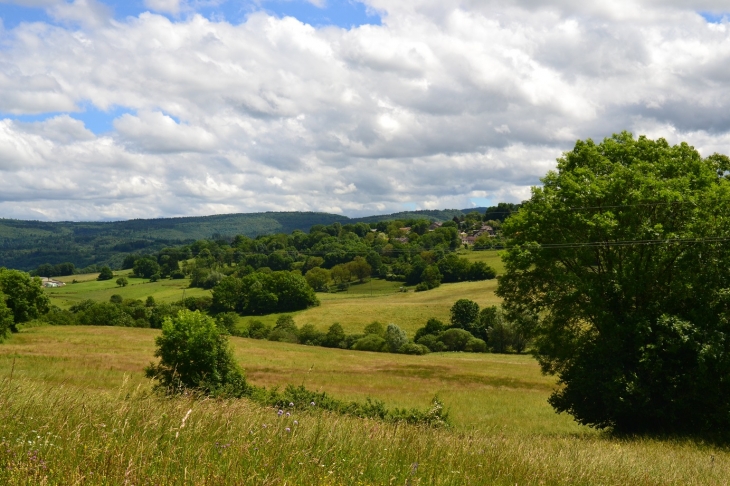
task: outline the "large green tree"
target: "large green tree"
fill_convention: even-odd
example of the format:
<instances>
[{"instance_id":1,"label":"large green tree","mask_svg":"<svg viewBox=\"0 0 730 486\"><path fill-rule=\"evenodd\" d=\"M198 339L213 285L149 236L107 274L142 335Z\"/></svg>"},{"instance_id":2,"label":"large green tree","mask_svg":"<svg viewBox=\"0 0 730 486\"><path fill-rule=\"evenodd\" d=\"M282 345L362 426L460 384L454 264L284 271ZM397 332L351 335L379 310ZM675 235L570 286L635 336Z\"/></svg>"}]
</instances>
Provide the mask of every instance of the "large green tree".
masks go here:
<instances>
[{"instance_id":1,"label":"large green tree","mask_svg":"<svg viewBox=\"0 0 730 486\"><path fill-rule=\"evenodd\" d=\"M580 423L622 431L698 433L715 430L730 430L730 189L730 159L719 154L704 158L687 143L672 146L662 139L654 141L624 132L597 144L590 140L580 141L558 161L557 170L548 173L519 211L506 220L503 230L511 245L505 257L506 273L500 279L498 293L508 311L541 317L537 330L536 350L543 372L558 375L561 386L549 400L556 410L572 414Z\"/></svg>"},{"instance_id":2,"label":"large green tree","mask_svg":"<svg viewBox=\"0 0 730 486\"><path fill-rule=\"evenodd\" d=\"M9 326L12 332L17 332L16 325L39 317L47 312L49 308L49 300L42 288L40 279L30 277L27 273L16 270L11 270L0 267L0 294L5 294L5 305L12 311L13 321Z\"/></svg>"}]
</instances>

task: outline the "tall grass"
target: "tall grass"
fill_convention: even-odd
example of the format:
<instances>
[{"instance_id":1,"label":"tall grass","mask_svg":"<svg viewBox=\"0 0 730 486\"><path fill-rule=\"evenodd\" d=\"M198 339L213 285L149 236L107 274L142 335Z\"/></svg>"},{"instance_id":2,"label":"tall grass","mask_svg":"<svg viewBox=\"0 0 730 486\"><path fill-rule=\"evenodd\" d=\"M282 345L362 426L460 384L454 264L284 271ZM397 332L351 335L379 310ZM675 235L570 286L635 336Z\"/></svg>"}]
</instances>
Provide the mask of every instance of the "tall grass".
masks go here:
<instances>
[{"instance_id":1,"label":"tall grass","mask_svg":"<svg viewBox=\"0 0 730 486\"><path fill-rule=\"evenodd\" d=\"M351 485L364 484L454 485L475 484L678 484L689 485L726 484L730 473L729 453L691 442L610 439L602 436L574 437L567 435L509 435L496 430L485 433L461 433L330 415L320 411L289 409L289 417L243 400L194 400L183 397L167 399L150 394L146 388L123 385L114 391L94 391L7 378L0 383L0 483L12 485L59 484L193 484L197 485L248 484L274 485L295 484Z\"/></svg>"}]
</instances>

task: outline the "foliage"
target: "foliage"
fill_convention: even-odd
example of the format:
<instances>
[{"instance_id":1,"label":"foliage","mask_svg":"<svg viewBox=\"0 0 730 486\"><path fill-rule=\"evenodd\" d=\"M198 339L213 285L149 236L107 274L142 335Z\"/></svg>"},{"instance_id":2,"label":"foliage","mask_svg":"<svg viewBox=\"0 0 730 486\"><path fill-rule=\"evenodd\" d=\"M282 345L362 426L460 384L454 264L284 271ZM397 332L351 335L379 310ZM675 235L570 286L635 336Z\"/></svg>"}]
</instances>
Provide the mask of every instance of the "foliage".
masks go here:
<instances>
[{"instance_id":1,"label":"foliage","mask_svg":"<svg viewBox=\"0 0 730 486\"><path fill-rule=\"evenodd\" d=\"M122 287L126 287L128 284L128 279L125 277L121 277L116 280L116 282L117 286Z\"/></svg>"},{"instance_id":2,"label":"foliage","mask_svg":"<svg viewBox=\"0 0 730 486\"><path fill-rule=\"evenodd\" d=\"M146 376L155 379L159 388L169 393L177 393L190 389L197 390L208 395L243 396L247 391L247 386L241 370L235 361L233 353L225 336L221 332L213 319L196 311L183 310L175 317L166 319L162 327L162 334L155 339L156 347L155 356L161 359L158 363L149 365L145 370Z\"/></svg>"},{"instance_id":3,"label":"foliage","mask_svg":"<svg viewBox=\"0 0 730 486\"><path fill-rule=\"evenodd\" d=\"M360 351L368 351L379 352L383 351L386 347L386 340L382 337L376 334L367 334L367 335L355 341L352 345L352 349Z\"/></svg>"},{"instance_id":4,"label":"foliage","mask_svg":"<svg viewBox=\"0 0 730 486\"><path fill-rule=\"evenodd\" d=\"M152 257L144 257L136 260L134 264L133 271L134 275L144 278L150 278L154 275L159 275L160 267L156 260Z\"/></svg>"},{"instance_id":5,"label":"foliage","mask_svg":"<svg viewBox=\"0 0 730 486\"><path fill-rule=\"evenodd\" d=\"M477 320L479 315L479 305L475 302L468 299L460 299L455 302L450 311L451 317L451 325L454 327L469 330Z\"/></svg>"},{"instance_id":6,"label":"foliage","mask_svg":"<svg viewBox=\"0 0 730 486\"><path fill-rule=\"evenodd\" d=\"M109 280L113 279L114 275L111 269L107 266L103 266L100 271L99 275L96 280L104 281L105 280Z\"/></svg>"},{"instance_id":7,"label":"foliage","mask_svg":"<svg viewBox=\"0 0 730 486\"><path fill-rule=\"evenodd\" d=\"M12 312L13 322L8 325L12 332L18 332L17 325L37 318L46 313L49 307L49 300L43 291L40 279L36 278L32 278L26 273L19 271L0 268L0 294L4 294L5 304Z\"/></svg>"},{"instance_id":8,"label":"foliage","mask_svg":"<svg viewBox=\"0 0 730 486\"><path fill-rule=\"evenodd\" d=\"M1 291L0 294L0 343L6 337L11 328L14 323L13 315L12 310L8 308L5 301L6 297Z\"/></svg>"},{"instance_id":9,"label":"foliage","mask_svg":"<svg viewBox=\"0 0 730 486\"><path fill-rule=\"evenodd\" d=\"M440 334L437 338L439 342L443 343L447 351L465 351L467 345L472 339L476 339L468 331L457 328L450 328Z\"/></svg>"},{"instance_id":10,"label":"foliage","mask_svg":"<svg viewBox=\"0 0 730 486\"><path fill-rule=\"evenodd\" d=\"M305 273L305 278L308 284L316 291L328 291L328 284L330 280L330 273L328 270L318 267L314 267Z\"/></svg>"},{"instance_id":11,"label":"foliage","mask_svg":"<svg viewBox=\"0 0 730 486\"><path fill-rule=\"evenodd\" d=\"M684 143L672 147L663 139L654 141L624 132L597 144L590 140L580 141L558 161L558 170L547 174L518 213L506 220L503 230L511 245L505 257L507 274L501 277L498 294L503 297L507 311L542 316L537 328L536 352L544 372L558 375L562 385L549 400L557 411L570 413L582 424L628 432L671 432L698 434L730 429L730 357L728 339L730 335L730 254L726 240L730 237L730 158L716 155L703 159L695 149Z\"/></svg>"},{"instance_id":12,"label":"foliage","mask_svg":"<svg viewBox=\"0 0 730 486\"><path fill-rule=\"evenodd\" d=\"M231 276L223 278L220 283L213 290L213 304L216 309L223 311L234 311L244 315L262 315L277 312L287 312L305 309L319 303L313 290L302 276L289 272L283 271L266 274L258 272L239 278Z\"/></svg>"},{"instance_id":13,"label":"foliage","mask_svg":"<svg viewBox=\"0 0 730 486\"><path fill-rule=\"evenodd\" d=\"M386 349L390 352L394 353L398 352L404 345L408 343L408 338L405 332L401 328L394 324L391 323L386 326L385 339Z\"/></svg>"}]
</instances>

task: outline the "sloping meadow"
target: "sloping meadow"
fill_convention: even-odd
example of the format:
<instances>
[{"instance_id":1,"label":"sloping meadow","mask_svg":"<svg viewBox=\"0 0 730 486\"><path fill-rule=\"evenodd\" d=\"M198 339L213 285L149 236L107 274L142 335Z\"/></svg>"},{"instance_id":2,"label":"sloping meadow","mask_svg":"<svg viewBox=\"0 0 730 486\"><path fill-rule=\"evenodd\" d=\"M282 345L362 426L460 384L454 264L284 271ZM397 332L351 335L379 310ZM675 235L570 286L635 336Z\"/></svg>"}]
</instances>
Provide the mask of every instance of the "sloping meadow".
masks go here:
<instances>
[{"instance_id":1,"label":"sloping meadow","mask_svg":"<svg viewBox=\"0 0 730 486\"><path fill-rule=\"evenodd\" d=\"M436 392L450 410L455 425L450 430L411 426L329 414L312 405L279 409L258 406L246 400L195 400L191 397L162 398L152 393L140 370L152 359L154 330L83 327L39 327L14 335L0 350L0 484L506 484L725 484L730 474L730 454L724 449L691 441L613 438L575 425L568 417L555 415L545 401L553 386L528 356L448 355L409 356L325 349L279 343L231 339L252 384L268 386L299 384L346 399L362 399L369 395L393 406L425 406Z\"/></svg>"}]
</instances>

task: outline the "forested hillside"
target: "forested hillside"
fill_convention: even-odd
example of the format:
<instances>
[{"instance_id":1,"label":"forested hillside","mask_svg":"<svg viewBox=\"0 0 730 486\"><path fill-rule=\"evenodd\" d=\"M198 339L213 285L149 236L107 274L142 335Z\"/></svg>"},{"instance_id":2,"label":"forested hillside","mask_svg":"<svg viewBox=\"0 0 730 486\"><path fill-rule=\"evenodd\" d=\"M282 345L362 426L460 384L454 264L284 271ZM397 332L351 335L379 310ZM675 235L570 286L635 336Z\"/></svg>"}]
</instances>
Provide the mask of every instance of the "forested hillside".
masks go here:
<instances>
[{"instance_id":1,"label":"forested hillside","mask_svg":"<svg viewBox=\"0 0 730 486\"><path fill-rule=\"evenodd\" d=\"M424 218L434 221L444 221L474 210L484 212L484 207L461 210L416 211L359 218L350 218L336 214L309 212L277 212L232 214L196 217L146 219L112 222L47 222L0 219L0 266L24 270L32 270L45 263L54 264L69 262L79 269L95 265L108 265L115 269L120 266L126 253L154 253L163 248L208 238L230 237L241 235L250 237L278 233L289 233L297 229L307 231L313 226L319 224L373 222L394 219Z\"/></svg>"}]
</instances>

